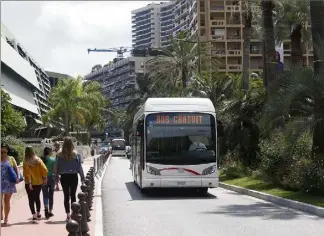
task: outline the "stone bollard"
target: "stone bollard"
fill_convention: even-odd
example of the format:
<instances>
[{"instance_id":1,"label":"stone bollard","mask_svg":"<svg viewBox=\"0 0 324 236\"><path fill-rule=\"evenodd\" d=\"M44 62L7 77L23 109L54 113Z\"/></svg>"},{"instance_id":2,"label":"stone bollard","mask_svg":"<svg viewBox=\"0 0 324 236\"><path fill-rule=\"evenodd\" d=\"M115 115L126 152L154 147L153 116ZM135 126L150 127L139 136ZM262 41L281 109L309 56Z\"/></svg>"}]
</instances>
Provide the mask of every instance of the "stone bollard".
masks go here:
<instances>
[{"instance_id":1,"label":"stone bollard","mask_svg":"<svg viewBox=\"0 0 324 236\"><path fill-rule=\"evenodd\" d=\"M92 190L92 193L95 188L95 182L91 173L89 173L88 172L87 177L90 181L91 186L90 184L90 186Z\"/></svg>"},{"instance_id":2,"label":"stone bollard","mask_svg":"<svg viewBox=\"0 0 324 236\"><path fill-rule=\"evenodd\" d=\"M83 192L85 196L84 202L85 200L86 206L86 218L88 222L92 220L90 219L91 217L90 209L88 203L88 195L87 186L84 184L82 184L81 187L82 194Z\"/></svg>"},{"instance_id":3,"label":"stone bollard","mask_svg":"<svg viewBox=\"0 0 324 236\"><path fill-rule=\"evenodd\" d=\"M87 181L89 181L89 185L86 183L88 185L89 191L90 201L93 202L94 188L94 183L89 175L87 175L86 180Z\"/></svg>"},{"instance_id":4,"label":"stone bollard","mask_svg":"<svg viewBox=\"0 0 324 236\"><path fill-rule=\"evenodd\" d=\"M76 221L72 220L66 223L66 230L69 232L68 236L78 236L79 226L79 225Z\"/></svg>"},{"instance_id":5,"label":"stone bollard","mask_svg":"<svg viewBox=\"0 0 324 236\"><path fill-rule=\"evenodd\" d=\"M92 197L93 193L90 180L88 179L86 179L85 182L86 187L88 188L86 190L88 194L87 204L88 203L89 210L92 210L92 199L93 201Z\"/></svg>"},{"instance_id":6,"label":"stone bollard","mask_svg":"<svg viewBox=\"0 0 324 236\"><path fill-rule=\"evenodd\" d=\"M85 197L85 193L81 192L79 193L78 194L79 203L81 207L81 226L81 228L82 236L90 236L88 232L89 231L89 227L87 221L87 206L85 201L86 195Z\"/></svg>"},{"instance_id":7,"label":"stone bollard","mask_svg":"<svg viewBox=\"0 0 324 236\"><path fill-rule=\"evenodd\" d=\"M71 204L72 213L71 216L72 220L76 221L79 225L78 233L77 234L78 236L82 236L82 227L81 223L82 215L80 214L81 206L79 203L75 202Z\"/></svg>"}]
</instances>

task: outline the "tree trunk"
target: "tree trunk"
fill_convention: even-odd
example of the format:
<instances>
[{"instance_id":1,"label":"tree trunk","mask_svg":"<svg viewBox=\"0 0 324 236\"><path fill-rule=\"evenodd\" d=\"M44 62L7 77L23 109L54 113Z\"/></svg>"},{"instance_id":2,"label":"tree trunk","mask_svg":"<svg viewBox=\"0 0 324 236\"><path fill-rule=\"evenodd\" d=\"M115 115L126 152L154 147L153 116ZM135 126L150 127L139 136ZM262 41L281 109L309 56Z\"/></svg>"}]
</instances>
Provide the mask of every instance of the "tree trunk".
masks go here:
<instances>
[{"instance_id":1,"label":"tree trunk","mask_svg":"<svg viewBox=\"0 0 324 236\"><path fill-rule=\"evenodd\" d=\"M66 112L65 111L64 118L64 124L65 128L64 133L65 136L69 136L70 127L70 123L69 114Z\"/></svg>"},{"instance_id":2,"label":"tree trunk","mask_svg":"<svg viewBox=\"0 0 324 236\"><path fill-rule=\"evenodd\" d=\"M277 66L275 58L276 57L275 44L274 34L273 19L273 11L274 5L273 0L262 0L262 13L263 17L264 39L264 58L265 62L264 75L265 85L269 94L273 93L272 92L274 83L277 79Z\"/></svg>"},{"instance_id":3,"label":"tree trunk","mask_svg":"<svg viewBox=\"0 0 324 236\"><path fill-rule=\"evenodd\" d=\"M313 66L315 75L319 76L324 74L324 59L320 52L323 50L324 30L324 20L323 22L322 17L324 10L324 0L310 0L310 9L312 30L312 34L314 57L314 62ZM313 157L318 165L324 166L324 147L323 143L324 137L324 125L322 121L316 123L313 134ZM315 104L314 113L315 119L320 119L324 117L324 98L320 98L315 100ZM322 46L321 51L316 47L319 47Z\"/></svg>"},{"instance_id":4,"label":"tree trunk","mask_svg":"<svg viewBox=\"0 0 324 236\"><path fill-rule=\"evenodd\" d=\"M292 32L290 36L291 44L291 57L292 65L298 65L302 66L303 64L303 55L301 41L301 36L302 25L300 24L298 24L294 30Z\"/></svg>"},{"instance_id":5,"label":"tree trunk","mask_svg":"<svg viewBox=\"0 0 324 236\"><path fill-rule=\"evenodd\" d=\"M242 84L242 89L246 91L249 89L250 66L250 43L252 31L252 15L250 11L248 10L244 15L244 19L243 38L243 44L244 48L243 55L243 65Z\"/></svg>"}]
</instances>

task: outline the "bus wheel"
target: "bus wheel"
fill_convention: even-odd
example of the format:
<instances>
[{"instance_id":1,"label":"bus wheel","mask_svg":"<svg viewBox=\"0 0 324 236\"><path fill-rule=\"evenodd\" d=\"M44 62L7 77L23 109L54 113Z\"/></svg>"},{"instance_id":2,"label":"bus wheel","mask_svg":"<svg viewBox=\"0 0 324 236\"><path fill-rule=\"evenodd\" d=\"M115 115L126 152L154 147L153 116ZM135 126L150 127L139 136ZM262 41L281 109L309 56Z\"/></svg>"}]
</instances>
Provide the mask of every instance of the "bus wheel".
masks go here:
<instances>
[{"instance_id":1,"label":"bus wheel","mask_svg":"<svg viewBox=\"0 0 324 236\"><path fill-rule=\"evenodd\" d=\"M202 195L206 195L208 192L208 188L200 188L199 191Z\"/></svg>"}]
</instances>

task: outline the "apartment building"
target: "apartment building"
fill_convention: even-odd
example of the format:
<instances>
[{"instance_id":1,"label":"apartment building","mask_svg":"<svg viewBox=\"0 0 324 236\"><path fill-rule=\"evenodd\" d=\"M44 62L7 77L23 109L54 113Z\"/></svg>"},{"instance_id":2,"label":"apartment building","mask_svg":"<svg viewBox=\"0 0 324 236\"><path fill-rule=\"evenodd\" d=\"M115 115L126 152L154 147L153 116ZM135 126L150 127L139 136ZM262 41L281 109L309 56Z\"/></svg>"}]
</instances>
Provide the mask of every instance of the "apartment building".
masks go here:
<instances>
[{"instance_id":1,"label":"apartment building","mask_svg":"<svg viewBox=\"0 0 324 236\"><path fill-rule=\"evenodd\" d=\"M208 49L208 54L217 59L220 63L219 71L229 73L242 72L243 65L243 30L244 26L243 17L243 6L242 1L234 0L177 0L172 1L173 7L174 20L172 33L174 37L181 31L190 31L193 40L197 41L199 34L201 45L206 45ZM250 66L251 72L261 72L263 67L262 58L262 45L257 34L253 31L250 49ZM291 62L290 57L291 44L289 40L284 40L281 50L285 67L289 67ZM304 65L312 65L313 61L313 48L303 48L304 56Z\"/></svg>"},{"instance_id":2,"label":"apartment building","mask_svg":"<svg viewBox=\"0 0 324 236\"><path fill-rule=\"evenodd\" d=\"M133 48L138 48L159 47L160 45L160 19L159 19L161 4L150 3L145 7L137 9L132 11L132 24Z\"/></svg>"},{"instance_id":3,"label":"apartment building","mask_svg":"<svg viewBox=\"0 0 324 236\"><path fill-rule=\"evenodd\" d=\"M36 106L40 115L44 115L50 108L48 101L48 95L50 91L50 83L48 75L45 72L37 63L27 52L23 47L19 41L14 37L3 23L1 23L1 35L3 40L1 40L1 46L4 41L11 47L20 58L24 59L34 71L36 75L36 84L38 84L39 89L33 90L33 94ZM16 59L15 63L20 64L21 60Z\"/></svg>"},{"instance_id":4,"label":"apartment building","mask_svg":"<svg viewBox=\"0 0 324 236\"><path fill-rule=\"evenodd\" d=\"M92 69L92 72L84 77L85 80L96 81L102 84L104 96L108 98L111 102L114 108L122 110L125 110L131 101L135 97L130 93L137 87L136 80L136 74L140 73L144 73L145 69L145 62L148 58L144 56L134 56L134 53L132 57L126 58L118 59L111 63L109 63L103 66L99 65L95 65ZM107 126L105 131L102 136L106 133L108 133L109 138L120 137L122 136L122 130L119 128L111 124L112 123L107 119Z\"/></svg>"},{"instance_id":5,"label":"apartment building","mask_svg":"<svg viewBox=\"0 0 324 236\"><path fill-rule=\"evenodd\" d=\"M170 45L170 41L172 34L174 30L174 2L172 1L170 2L169 2L161 4L160 9L160 47L166 47Z\"/></svg>"}]
</instances>

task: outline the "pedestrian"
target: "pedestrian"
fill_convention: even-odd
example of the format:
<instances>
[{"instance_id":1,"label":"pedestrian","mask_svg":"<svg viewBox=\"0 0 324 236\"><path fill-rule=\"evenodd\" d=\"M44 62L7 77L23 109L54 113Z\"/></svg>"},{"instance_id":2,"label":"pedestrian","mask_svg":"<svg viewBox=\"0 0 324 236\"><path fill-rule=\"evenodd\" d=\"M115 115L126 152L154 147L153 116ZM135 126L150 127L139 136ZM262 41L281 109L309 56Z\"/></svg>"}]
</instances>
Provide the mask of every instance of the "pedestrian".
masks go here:
<instances>
[{"instance_id":1,"label":"pedestrian","mask_svg":"<svg viewBox=\"0 0 324 236\"><path fill-rule=\"evenodd\" d=\"M41 217L41 213L40 212L41 208L40 195L41 189L43 184L47 185L47 177L48 171L45 165L41 159L37 157L34 150L30 145L25 148L25 158L23 164L23 172L25 180L25 188L27 193L29 204L30 209L32 214L32 220L35 224ZM36 212L35 209L35 204L36 206Z\"/></svg>"},{"instance_id":2,"label":"pedestrian","mask_svg":"<svg viewBox=\"0 0 324 236\"><path fill-rule=\"evenodd\" d=\"M20 172L16 162L14 158L7 155L10 149L9 145L3 144L1 146L1 221L4 220L4 225L8 225L8 219L10 211L10 201L12 194L17 192L16 187L16 183L20 183ZM14 182L11 178L11 173L9 168L13 168L15 170L16 174L15 178L17 178L18 179Z\"/></svg>"},{"instance_id":3,"label":"pedestrian","mask_svg":"<svg viewBox=\"0 0 324 236\"><path fill-rule=\"evenodd\" d=\"M54 150L55 152L54 156L56 156L61 150L61 146L59 142L57 141L55 141L54 146ZM57 180L55 183L55 191L59 191L60 190L59 187L59 183Z\"/></svg>"},{"instance_id":4,"label":"pedestrian","mask_svg":"<svg viewBox=\"0 0 324 236\"><path fill-rule=\"evenodd\" d=\"M54 172L54 167L56 159L56 158L53 157L52 148L50 147L45 147L43 153L43 155L42 160L46 167L48 171L47 178L47 183L42 186L43 197L43 201L45 210L45 218L48 219L54 216L52 212L53 208L54 196L55 181Z\"/></svg>"},{"instance_id":5,"label":"pedestrian","mask_svg":"<svg viewBox=\"0 0 324 236\"><path fill-rule=\"evenodd\" d=\"M60 180L63 191L64 197L64 203L65 211L67 215L66 221L69 221L71 219L70 212L70 203L76 202L76 194L78 183L78 175L79 173L82 183L84 180L84 174L81 162L80 156L77 152L73 143L72 138L69 137L65 138L63 143L61 152L57 154L55 166L54 170L56 176L60 175Z\"/></svg>"}]
</instances>

